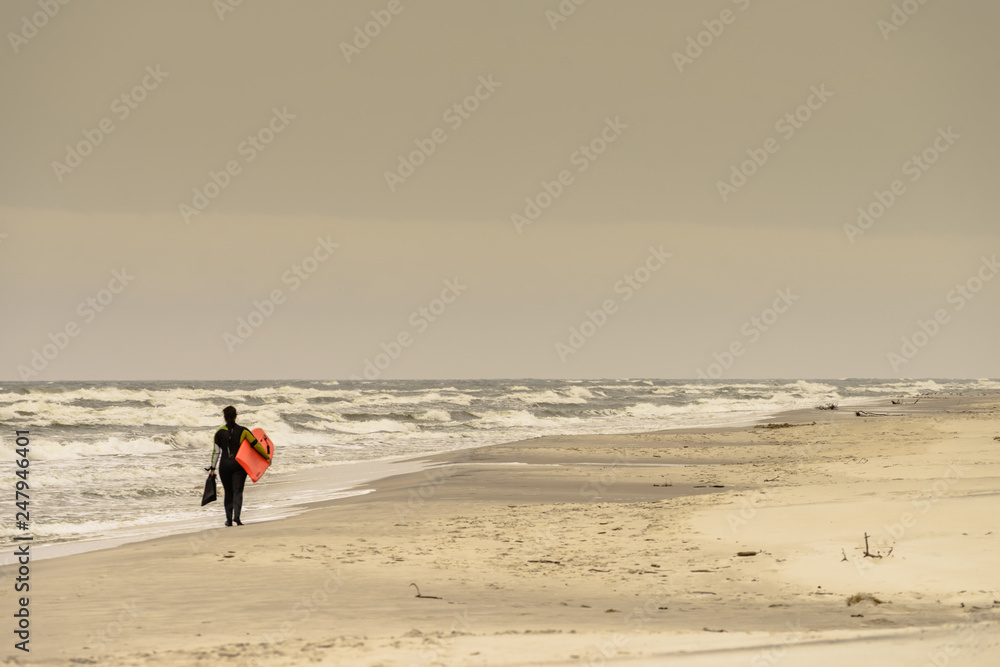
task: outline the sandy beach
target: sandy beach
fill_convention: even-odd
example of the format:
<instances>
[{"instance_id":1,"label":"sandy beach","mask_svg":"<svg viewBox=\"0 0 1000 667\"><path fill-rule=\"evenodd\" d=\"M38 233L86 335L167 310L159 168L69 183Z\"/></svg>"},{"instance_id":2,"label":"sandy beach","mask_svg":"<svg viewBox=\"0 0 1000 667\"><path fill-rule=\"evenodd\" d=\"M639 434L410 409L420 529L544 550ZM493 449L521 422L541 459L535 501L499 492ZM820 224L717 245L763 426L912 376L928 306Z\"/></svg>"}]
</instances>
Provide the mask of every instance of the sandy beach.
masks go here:
<instances>
[{"instance_id":1,"label":"sandy beach","mask_svg":"<svg viewBox=\"0 0 1000 667\"><path fill-rule=\"evenodd\" d=\"M354 0L127 2L4 0L0 7L6 42L0 190L0 274L5 318L0 357L0 434L6 514L0 526L0 667L298 667L308 665L376 667L1000 667L1000 240L994 180L998 167L1000 1L526 0ZM256 483L242 472L272 462Z\"/></svg>"},{"instance_id":2,"label":"sandy beach","mask_svg":"<svg viewBox=\"0 0 1000 667\"><path fill-rule=\"evenodd\" d=\"M432 469L373 482L369 494L321 504L294 518L175 536L31 563L31 654L13 650L10 632L2 653L9 664L192 665L606 665L995 665L1000 663L1000 437L1000 395L928 396L915 405L866 407L885 416L857 417L852 410L791 412L766 425L625 435L548 437L431 457ZM9 584L15 571L7 565L1 573Z\"/></svg>"}]
</instances>

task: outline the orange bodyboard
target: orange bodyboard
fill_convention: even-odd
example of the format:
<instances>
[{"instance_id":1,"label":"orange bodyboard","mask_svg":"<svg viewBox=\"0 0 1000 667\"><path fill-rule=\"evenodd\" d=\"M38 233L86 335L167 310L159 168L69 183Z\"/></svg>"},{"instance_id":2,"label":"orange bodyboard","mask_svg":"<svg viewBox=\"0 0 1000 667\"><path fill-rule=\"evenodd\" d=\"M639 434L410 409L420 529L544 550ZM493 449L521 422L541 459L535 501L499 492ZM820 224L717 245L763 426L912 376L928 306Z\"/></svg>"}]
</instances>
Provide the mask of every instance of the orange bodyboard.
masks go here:
<instances>
[{"instance_id":1,"label":"orange bodyboard","mask_svg":"<svg viewBox=\"0 0 1000 667\"><path fill-rule=\"evenodd\" d=\"M270 465L247 440L243 440L241 444L235 459L246 472L253 482L258 481ZM273 460L274 452L274 445L262 428L255 428L250 431L266 450Z\"/></svg>"}]
</instances>

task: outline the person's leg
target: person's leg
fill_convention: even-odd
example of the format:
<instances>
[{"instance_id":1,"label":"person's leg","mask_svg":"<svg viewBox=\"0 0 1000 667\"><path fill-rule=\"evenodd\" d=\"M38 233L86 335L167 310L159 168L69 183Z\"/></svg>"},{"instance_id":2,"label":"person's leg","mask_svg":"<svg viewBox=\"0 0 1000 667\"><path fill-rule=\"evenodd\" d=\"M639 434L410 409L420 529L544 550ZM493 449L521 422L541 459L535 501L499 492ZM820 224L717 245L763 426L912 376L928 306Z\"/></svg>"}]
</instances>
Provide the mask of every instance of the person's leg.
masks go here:
<instances>
[{"instance_id":1,"label":"person's leg","mask_svg":"<svg viewBox=\"0 0 1000 667\"><path fill-rule=\"evenodd\" d=\"M232 518L236 524L241 525L240 519L243 497L243 491L247 475L246 471L242 467L237 464L232 476L232 483L234 491L234 499L232 511Z\"/></svg>"},{"instance_id":2,"label":"person's leg","mask_svg":"<svg viewBox=\"0 0 1000 667\"><path fill-rule=\"evenodd\" d=\"M221 462L217 473L222 482L224 489L224 504L226 516L226 524L231 526L233 514L234 488L232 471L230 467Z\"/></svg>"}]
</instances>

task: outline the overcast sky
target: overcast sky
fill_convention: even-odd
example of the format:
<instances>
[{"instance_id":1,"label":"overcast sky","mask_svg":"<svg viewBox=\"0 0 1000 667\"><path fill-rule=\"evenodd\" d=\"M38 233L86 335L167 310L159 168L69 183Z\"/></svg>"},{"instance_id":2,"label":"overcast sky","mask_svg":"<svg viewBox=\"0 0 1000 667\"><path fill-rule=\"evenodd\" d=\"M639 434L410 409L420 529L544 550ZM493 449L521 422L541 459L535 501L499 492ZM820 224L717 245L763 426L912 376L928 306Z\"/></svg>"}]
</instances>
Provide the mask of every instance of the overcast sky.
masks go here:
<instances>
[{"instance_id":1,"label":"overcast sky","mask_svg":"<svg viewBox=\"0 0 1000 667\"><path fill-rule=\"evenodd\" d=\"M2 100L0 179L0 277L4 290L1 379L13 380L425 378L536 377L998 377L1000 308L996 191L1000 138L997 122L1000 4L986 0L939 2L848 0L834 3L748 0L501 0L356 0L87 2L9 0L0 5Z\"/></svg>"}]
</instances>

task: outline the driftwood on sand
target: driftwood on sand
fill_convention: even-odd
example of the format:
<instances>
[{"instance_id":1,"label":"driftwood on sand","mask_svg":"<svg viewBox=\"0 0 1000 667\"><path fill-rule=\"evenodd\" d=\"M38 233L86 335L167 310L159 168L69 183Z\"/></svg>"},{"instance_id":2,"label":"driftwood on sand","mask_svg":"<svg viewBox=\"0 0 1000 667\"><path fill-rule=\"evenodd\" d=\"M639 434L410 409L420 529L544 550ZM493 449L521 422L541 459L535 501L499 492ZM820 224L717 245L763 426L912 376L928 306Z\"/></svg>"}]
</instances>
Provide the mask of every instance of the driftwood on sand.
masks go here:
<instances>
[{"instance_id":1,"label":"driftwood on sand","mask_svg":"<svg viewBox=\"0 0 1000 667\"><path fill-rule=\"evenodd\" d=\"M436 596L421 595L419 587L415 583L411 583L410 586L412 586L416 589L417 593L415 597L419 598L428 599L443 599L443 598Z\"/></svg>"}]
</instances>

